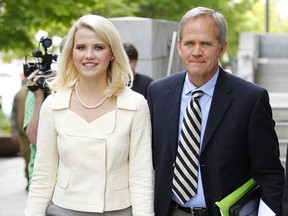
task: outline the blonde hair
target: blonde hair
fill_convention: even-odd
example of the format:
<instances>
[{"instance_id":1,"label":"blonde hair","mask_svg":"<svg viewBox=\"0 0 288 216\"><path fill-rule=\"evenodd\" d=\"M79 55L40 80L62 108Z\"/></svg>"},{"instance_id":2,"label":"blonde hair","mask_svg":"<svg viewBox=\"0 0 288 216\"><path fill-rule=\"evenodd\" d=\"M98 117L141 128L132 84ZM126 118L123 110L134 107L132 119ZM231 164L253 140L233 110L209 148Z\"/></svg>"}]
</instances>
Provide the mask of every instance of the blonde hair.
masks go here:
<instances>
[{"instance_id":1,"label":"blonde hair","mask_svg":"<svg viewBox=\"0 0 288 216\"><path fill-rule=\"evenodd\" d=\"M122 42L120 36L118 32L112 23L107 19L101 16L97 15L92 15L88 14L90 15L85 15L76 20L70 29L66 37L65 45L62 52L58 65L57 75L52 81L48 83L52 93L64 87L74 88L79 78L78 73L73 61L73 56L74 38L75 34L79 28L84 27L89 29L95 32L99 38L105 42L110 48L114 59L110 61L110 64L107 69L107 76L108 88L106 92L106 96L116 96L122 91L125 86L131 87L133 80L133 74L130 67L128 58L126 53L123 47Z\"/></svg>"}]
</instances>

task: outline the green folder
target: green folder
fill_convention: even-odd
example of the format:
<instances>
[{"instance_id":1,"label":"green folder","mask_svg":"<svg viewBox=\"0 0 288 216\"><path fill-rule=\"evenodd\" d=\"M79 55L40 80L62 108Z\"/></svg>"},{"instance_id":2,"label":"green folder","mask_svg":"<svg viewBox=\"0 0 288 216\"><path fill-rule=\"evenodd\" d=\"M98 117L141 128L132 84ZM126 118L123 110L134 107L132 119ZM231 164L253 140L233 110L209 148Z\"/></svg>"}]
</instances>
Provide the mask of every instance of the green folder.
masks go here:
<instances>
[{"instance_id":1,"label":"green folder","mask_svg":"<svg viewBox=\"0 0 288 216\"><path fill-rule=\"evenodd\" d=\"M215 202L215 203L219 208L222 216L229 216L229 209L238 201L247 193L256 185L256 181L252 178L240 187L224 198L220 201Z\"/></svg>"}]
</instances>

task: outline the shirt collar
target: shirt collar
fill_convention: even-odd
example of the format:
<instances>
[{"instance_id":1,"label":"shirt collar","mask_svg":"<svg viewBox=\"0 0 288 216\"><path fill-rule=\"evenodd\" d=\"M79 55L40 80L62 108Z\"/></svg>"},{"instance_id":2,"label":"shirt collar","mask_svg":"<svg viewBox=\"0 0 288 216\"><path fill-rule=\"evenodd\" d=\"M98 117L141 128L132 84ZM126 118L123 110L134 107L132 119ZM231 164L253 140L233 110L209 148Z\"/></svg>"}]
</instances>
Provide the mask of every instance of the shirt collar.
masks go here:
<instances>
[{"instance_id":1,"label":"shirt collar","mask_svg":"<svg viewBox=\"0 0 288 216\"><path fill-rule=\"evenodd\" d=\"M213 95L214 90L219 73L219 66L217 70L217 71L214 75L210 80L200 87L198 88L200 89L208 96L212 97ZM191 83L188 76L188 72L186 72L184 83L183 90L183 94L186 95L191 94L192 91L197 88L196 86Z\"/></svg>"}]
</instances>

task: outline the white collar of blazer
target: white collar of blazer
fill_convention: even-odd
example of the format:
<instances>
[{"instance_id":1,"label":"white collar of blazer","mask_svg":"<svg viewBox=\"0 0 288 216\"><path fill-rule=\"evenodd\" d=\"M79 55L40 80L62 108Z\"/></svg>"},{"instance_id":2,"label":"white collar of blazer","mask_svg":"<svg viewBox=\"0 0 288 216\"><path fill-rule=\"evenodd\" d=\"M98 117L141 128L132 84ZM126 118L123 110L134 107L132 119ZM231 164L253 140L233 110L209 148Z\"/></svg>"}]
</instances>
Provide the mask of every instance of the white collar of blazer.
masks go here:
<instances>
[{"instance_id":1,"label":"white collar of blazer","mask_svg":"<svg viewBox=\"0 0 288 216\"><path fill-rule=\"evenodd\" d=\"M52 102L51 108L54 110L67 109L69 108L71 93L72 93L72 89L68 88L64 88L58 91L58 92L51 95L53 97ZM121 93L117 96L117 109L136 110L137 108L136 102L133 98L133 94L138 94L134 92L130 89L131 88L125 87Z\"/></svg>"}]
</instances>

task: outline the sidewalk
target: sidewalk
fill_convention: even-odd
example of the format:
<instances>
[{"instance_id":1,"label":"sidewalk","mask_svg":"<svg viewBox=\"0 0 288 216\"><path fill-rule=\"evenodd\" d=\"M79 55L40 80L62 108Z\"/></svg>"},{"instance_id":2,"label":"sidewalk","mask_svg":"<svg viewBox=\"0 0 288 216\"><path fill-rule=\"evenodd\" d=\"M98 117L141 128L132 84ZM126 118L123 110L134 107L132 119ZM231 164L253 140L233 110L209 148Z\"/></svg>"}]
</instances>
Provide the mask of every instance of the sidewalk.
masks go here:
<instances>
[{"instance_id":1,"label":"sidewalk","mask_svg":"<svg viewBox=\"0 0 288 216\"><path fill-rule=\"evenodd\" d=\"M25 189L26 187L26 180L24 172L24 160L20 157L0 157L0 215L11 216L24 216L24 209L26 204L27 192Z\"/></svg>"}]
</instances>

